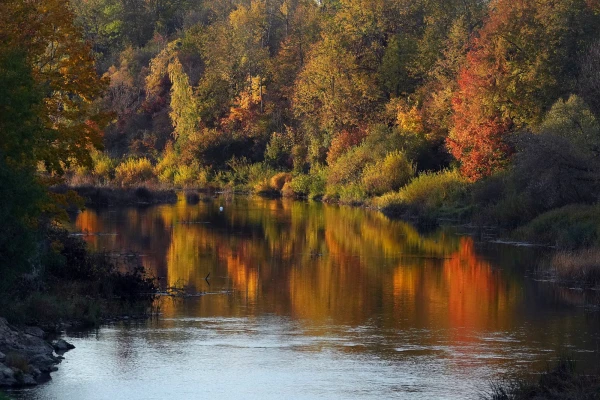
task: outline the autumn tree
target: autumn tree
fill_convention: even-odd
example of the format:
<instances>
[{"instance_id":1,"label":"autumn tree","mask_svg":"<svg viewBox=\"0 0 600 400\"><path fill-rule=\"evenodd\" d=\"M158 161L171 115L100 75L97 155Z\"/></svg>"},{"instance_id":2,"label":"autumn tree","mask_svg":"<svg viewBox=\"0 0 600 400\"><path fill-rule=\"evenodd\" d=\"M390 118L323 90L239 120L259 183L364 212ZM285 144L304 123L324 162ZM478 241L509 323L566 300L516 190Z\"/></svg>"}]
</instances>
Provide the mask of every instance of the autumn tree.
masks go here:
<instances>
[{"instance_id":1,"label":"autumn tree","mask_svg":"<svg viewBox=\"0 0 600 400\"><path fill-rule=\"evenodd\" d=\"M74 163L90 163L89 146L101 146L101 129L106 121L106 116L93 109L93 101L101 95L105 87L105 82L98 77L90 47L82 38L82 33L73 23L74 16L66 0L40 0L24 2L10 0L5 4L0 20L0 41L3 46L3 52L19 51L25 58L30 69L35 88L43 97L42 104L37 112L43 127L30 141L32 152L31 163L42 162L48 171L61 173L64 167ZM8 136L12 132L2 132Z\"/></svg>"},{"instance_id":2,"label":"autumn tree","mask_svg":"<svg viewBox=\"0 0 600 400\"><path fill-rule=\"evenodd\" d=\"M13 268L31 266L35 261L35 233L40 213L53 207L41 182L49 183L37 174L38 168L43 167L50 174L59 175L71 164L90 164L89 148L101 145L101 130L106 119L92 108L93 101L103 92L104 84L97 76L89 45L83 41L80 30L74 26L72 13L66 0L8 0L3 2L0 17L0 198L0 217L4 223L0 236L0 268L7 266Z\"/></svg>"},{"instance_id":3,"label":"autumn tree","mask_svg":"<svg viewBox=\"0 0 600 400\"><path fill-rule=\"evenodd\" d=\"M576 61L580 52L598 29L598 18L591 14L584 0L549 0L537 2L496 0L490 4L490 14L478 35L474 40L465 65L460 71L458 80L459 88L453 99L454 125L448 144L451 152L461 162L463 174L474 180L489 175L507 165L511 154L511 147L505 140L509 131L528 125L536 126L554 100L572 90L577 73Z\"/></svg>"}]
</instances>

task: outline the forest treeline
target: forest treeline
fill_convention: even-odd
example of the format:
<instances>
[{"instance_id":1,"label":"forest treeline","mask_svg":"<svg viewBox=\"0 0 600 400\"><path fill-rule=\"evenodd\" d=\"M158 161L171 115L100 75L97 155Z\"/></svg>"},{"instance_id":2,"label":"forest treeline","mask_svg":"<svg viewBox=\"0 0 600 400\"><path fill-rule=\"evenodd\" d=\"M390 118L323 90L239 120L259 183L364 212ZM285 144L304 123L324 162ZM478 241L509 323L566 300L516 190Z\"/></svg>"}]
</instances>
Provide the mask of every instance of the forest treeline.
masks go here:
<instances>
[{"instance_id":1,"label":"forest treeline","mask_svg":"<svg viewBox=\"0 0 600 400\"><path fill-rule=\"evenodd\" d=\"M398 214L463 217L513 228L534 221L520 233L549 243L578 248L600 240L597 204L600 188L600 2L595 0L128 0L4 0L0 19L0 85L2 174L5 205L1 210L17 231L25 228L32 216L51 215L66 195L53 195L41 202L23 200L45 198L38 184L51 185L65 178L72 185L248 188L260 192L309 197L349 203L368 203Z\"/></svg>"}]
</instances>

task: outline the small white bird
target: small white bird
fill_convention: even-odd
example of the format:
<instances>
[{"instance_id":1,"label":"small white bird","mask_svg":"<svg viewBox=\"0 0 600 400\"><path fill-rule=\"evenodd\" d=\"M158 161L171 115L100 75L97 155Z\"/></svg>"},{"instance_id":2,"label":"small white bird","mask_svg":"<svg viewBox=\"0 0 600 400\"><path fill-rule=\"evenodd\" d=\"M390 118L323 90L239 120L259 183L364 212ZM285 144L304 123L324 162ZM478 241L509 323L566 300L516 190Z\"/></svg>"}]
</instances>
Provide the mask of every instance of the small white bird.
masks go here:
<instances>
[{"instance_id":1,"label":"small white bird","mask_svg":"<svg viewBox=\"0 0 600 400\"><path fill-rule=\"evenodd\" d=\"M220 213L221 212L223 212L223 208L224 209L221 205L219 208Z\"/></svg>"}]
</instances>

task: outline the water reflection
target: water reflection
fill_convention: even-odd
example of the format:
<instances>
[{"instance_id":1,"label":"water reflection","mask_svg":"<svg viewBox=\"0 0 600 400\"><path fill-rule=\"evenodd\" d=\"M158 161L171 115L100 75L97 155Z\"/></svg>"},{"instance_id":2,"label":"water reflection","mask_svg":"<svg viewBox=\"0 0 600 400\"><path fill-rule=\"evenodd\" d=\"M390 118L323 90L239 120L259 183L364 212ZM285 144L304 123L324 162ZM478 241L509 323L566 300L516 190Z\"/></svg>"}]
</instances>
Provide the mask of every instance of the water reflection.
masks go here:
<instances>
[{"instance_id":1,"label":"water reflection","mask_svg":"<svg viewBox=\"0 0 600 400\"><path fill-rule=\"evenodd\" d=\"M313 321L331 320L337 323L361 324L376 315L391 327L408 320L412 326L475 327L504 328L520 297L521 279L505 280L499 270L476 254L473 240L448 229L422 234L405 222L388 220L380 214L351 208L310 205L300 202L238 198L221 213L216 203L187 206L183 204L146 209L111 210L102 212L86 211L76 221L77 230L89 233L84 238L95 247L142 253L145 266L168 286L190 285L199 291L231 289L244 293L243 300L253 313L273 312ZM212 315L225 315L232 308L230 302L212 305L225 308L212 310ZM211 286L204 279L210 272ZM197 310L198 317L207 310Z\"/></svg>"},{"instance_id":2,"label":"water reflection","mask_svg":"<svg viewBox=\"0 0 600 400\"><path fill-rule=\"evenodd\" d=\"M496 374L544 368L549 357L571 351L588 366L598 361L598 316L579 307L582 298L577 293L555 288L525 276L536 264L539 251L481 244L449 227L425 233L402 221L391 221L380 214L357 209L291 201L241 197L194 205L179 204L141 209L87 210L76 218L75 229L87 233L84 237L94 248L141 253L144 265L167 286L189 285L199 292L231 291L226 295L209 295L184 301L165 301L162 307L163 315L157 326L144 327L144 337L152 346L163 347L165 339L191 341L199 335L210 344L236 346L241 336L244 349L257 341L265 346L290 346L323 354L323 349L360 356L361 364L386 359L395 370L409 359L423 368L416 382L414 376L388 382L390 391L407 392L401 385L432 389L427 393L444 393L444 384L426 379L428 371L463 379L485 382ZM125 364L138 347L129 347L134 337L121 336ZM210 286L204 279L210 272ZM280 354L283 363L289 355Z\"/></svg>"}]
</instances>

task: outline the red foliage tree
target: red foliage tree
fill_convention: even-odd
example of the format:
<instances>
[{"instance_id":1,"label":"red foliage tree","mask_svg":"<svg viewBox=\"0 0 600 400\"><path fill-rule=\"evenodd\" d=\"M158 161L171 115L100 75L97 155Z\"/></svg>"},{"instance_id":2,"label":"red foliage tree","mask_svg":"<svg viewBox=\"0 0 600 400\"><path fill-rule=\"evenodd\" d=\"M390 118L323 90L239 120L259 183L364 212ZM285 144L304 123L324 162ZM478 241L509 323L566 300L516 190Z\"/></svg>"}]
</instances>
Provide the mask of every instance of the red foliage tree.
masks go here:
<instances>
[{"instance_id":1,"label":"red foliage tree","mask_svg":"<svg viewBox=\"0 0 600 400\"><path fill-rule=\"evenodd\" d=\"M598 28L598 18L591 13L585 0L495 0L490 3L490 13L477 37L473 39L464 65L459 73L458 89L453 98L453 127L448 143L449 150L461 164L463 174L473 180L489 175L507 165L512 151L506 140L509 130L529 126L536 126L554 101L572 91L576 78L576 67L574 63L586 42Z\"/></svg>"}]
</instances>

